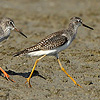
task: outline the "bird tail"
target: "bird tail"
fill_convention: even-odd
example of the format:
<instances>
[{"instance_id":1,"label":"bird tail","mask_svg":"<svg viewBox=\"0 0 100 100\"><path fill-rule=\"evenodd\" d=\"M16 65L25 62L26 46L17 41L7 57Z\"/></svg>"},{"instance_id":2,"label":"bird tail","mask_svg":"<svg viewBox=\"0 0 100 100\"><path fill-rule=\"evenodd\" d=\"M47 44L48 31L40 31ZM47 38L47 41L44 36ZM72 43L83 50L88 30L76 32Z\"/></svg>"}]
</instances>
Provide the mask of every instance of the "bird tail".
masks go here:
<instances>
[{"instance_id":1,"label":"bird tail","mask_svg":"<svg viewBox=\"0 0 100 100\"><path fill-rule=\"evenodd\" d=\"M25 51L27 50L22 50L24 51L20 51L13 54L13 57L25 55Z\"/></svg>"}]
</instances>

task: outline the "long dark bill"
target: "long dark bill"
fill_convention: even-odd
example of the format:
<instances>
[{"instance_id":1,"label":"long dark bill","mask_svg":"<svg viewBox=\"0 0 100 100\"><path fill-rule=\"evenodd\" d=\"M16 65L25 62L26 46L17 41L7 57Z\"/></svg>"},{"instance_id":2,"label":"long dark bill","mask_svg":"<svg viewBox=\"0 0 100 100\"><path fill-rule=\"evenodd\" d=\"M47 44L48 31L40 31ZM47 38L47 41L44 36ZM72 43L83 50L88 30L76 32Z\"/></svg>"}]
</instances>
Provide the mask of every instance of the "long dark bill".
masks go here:
<instances>
[{"instance_id":1,"label":"long dark bill","mask_svg":"<svg viewBox=\"0 0 100 100\"><path fill-rule=\"evenodd\" d=\"M21 32L21 31L16 28L13 28L22 35L27 38L27 36Z\"/></svg>"},{"instance_id":2,"label":"long dark bill","mask_svg":"<svg viewBox=\"0 0 100 100\"><path fill-rule=\"evenodd\" d=\"M82 23L83 26L88 28L92 30L94 30L94 29Z\"/></svg>"}]
</instances>

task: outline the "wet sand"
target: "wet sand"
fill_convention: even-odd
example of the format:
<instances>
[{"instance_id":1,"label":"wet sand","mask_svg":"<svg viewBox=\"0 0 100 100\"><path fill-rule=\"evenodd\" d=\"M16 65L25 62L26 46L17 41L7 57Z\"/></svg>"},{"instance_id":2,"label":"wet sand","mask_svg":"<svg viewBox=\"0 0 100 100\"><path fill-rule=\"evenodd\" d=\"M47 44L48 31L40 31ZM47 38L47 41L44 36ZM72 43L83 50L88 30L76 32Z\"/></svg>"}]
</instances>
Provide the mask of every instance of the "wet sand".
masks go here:
<instances>
[{"instance_id":1,"label":"wet sand","mask_svg":"<svg viewBox=\"0 0 100 100\"><path fill-rule=\"evenodd\" d=\"M1 45L0 50L0 66L4 69L9 73L10 77L16 81L15 83L6 80L4 77L0 76L0 100L56 100L100 100L100 27L100 1L98 0L90 1L92 0L86 0L82 1L78 0L50 0L19 0L15 1L11 0L0 0L0 18L5 17L3 16L9 17L14 20L16 25L22 32L28 36L27 40L19 34L13 31L8 40L3 41L0 45ZM60 60L63 66L66 70L83 88L83 89L74 85L74 84L61 70L59 66L55 57L46 57L39 62L31 79L32 88L28 88L28 84L25 84L26 79L29 75L31 71L35 61L39 57L31 57L33 58L25 57L13 57L12 55L16 52L22 50L35 44L40 40L51 33L60 30L67 28L70 18L74 16L78 16L82 18L84 23L94 28L94 31L88 29L81 26L78 30L78 33L76 38L68 48L60 53L59 54Z\"/></svg>"}]
</instances>

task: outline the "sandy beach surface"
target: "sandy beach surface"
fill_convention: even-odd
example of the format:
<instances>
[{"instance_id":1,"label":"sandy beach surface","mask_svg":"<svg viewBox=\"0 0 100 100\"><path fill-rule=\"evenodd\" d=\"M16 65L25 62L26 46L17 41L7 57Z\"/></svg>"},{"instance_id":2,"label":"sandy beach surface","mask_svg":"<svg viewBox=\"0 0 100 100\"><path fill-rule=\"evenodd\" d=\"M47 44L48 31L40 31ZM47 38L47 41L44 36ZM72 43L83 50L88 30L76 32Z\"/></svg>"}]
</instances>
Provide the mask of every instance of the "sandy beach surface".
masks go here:
<instances>
[{"instance_id":1,"label":"sandy beach surface","mask_svg":"<svg viewBox=\"0 0 100 100\"><path fill-rule=\"evenodd\" d=\"M15 83L8 81L3 77L0 71L0 100L100 100L100 0L0 0L0 18L4 17L8 17L14 20L15 24L24 34L28 36L27 39L22 36L16 32L12 31L10 37L6 40L0 43L0 65L10 76L10 77L16 81ZM70 18L74 16L77 16L83 19L84 23L94 28L93 31L82 26L78 30L77 37L67 49L59 53L60 60L63 66L66 70L77 82L79 84L83 87L83 89L74 85L70 78L66 76L64 72L62 72L55 57L48 56L44 58L39 62L31 79L32 88L29 88L28 84L25 84L26 79L29 75L33 67L34 63L38 57L13 57L14 53L34 45L46 36L50 34L59 30L66 29L68 26Z\"/></svg>"}]
</instances>

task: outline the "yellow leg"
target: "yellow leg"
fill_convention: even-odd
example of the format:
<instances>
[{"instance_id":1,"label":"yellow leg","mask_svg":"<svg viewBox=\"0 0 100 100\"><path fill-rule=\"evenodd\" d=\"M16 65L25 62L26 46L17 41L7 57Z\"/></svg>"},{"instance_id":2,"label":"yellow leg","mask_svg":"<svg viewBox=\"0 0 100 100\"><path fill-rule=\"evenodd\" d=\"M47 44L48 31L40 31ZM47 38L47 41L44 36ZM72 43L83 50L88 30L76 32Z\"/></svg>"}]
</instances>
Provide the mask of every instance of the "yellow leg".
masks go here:
<instances>
[{"instance_id":1,"label":"yellow leg","mask_svg":"<svg viewBox=\"0 0 100 100\"><path fill-rule=\"evenodd\" d=\"M26 82L24 83L27 83L28 82L30 87L32 87L30 83L30 79L33 73L38 62L40 60L46 56L47 55L43 55L43 56L36 60L36 61L33 68L29 77L28 77Z\"/></svg>"},{"instance_id":2,"label":"yellow leg","mask_svg":"<svg viewBox=\"0 0 100 100\"><path fill-rule=\"evenodd\" d=\"M66 71L62 66L62 65L59 59L57 59L62 71L74 82L74 84L82 88L83 87L78 84L77 83Z\"/></svg>"}]
</instances>

